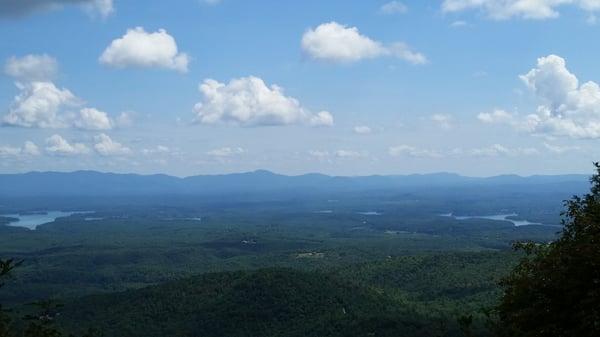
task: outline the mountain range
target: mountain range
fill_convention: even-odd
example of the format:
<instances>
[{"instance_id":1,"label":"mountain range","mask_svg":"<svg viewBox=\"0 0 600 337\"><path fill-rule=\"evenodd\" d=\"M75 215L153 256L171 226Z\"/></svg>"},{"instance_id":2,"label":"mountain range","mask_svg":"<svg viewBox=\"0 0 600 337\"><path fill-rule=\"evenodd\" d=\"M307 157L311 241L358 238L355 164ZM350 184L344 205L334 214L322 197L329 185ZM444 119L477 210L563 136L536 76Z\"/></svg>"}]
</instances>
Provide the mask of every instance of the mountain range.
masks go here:
<instances>
[{"instance_id":1,"label":"mountain range","mask_svg":"<svg viewBox=\"0 0 600 337\"><path fill-rule=\"evenodd\" d=\"M558 187L568 185L587 186L589 177L585 175L536 175L530 176L504 175L489 177L469 177L451 173L416 174L410 175L332 176L316 173L293 176L283 175L264 170L250 172L218 175L197 175L183 178L161 174L149 175L106 173L94 171L54 172L33 172L18 174L0 174L0 196L7 197L50 196L99 196L178 195L207 195L241 193L256 193L289 191L304 192L334 192L374 190L409 189L428 187L444 187L448 188L463 187L531 186Z\"/></svg>"}]
</instances>

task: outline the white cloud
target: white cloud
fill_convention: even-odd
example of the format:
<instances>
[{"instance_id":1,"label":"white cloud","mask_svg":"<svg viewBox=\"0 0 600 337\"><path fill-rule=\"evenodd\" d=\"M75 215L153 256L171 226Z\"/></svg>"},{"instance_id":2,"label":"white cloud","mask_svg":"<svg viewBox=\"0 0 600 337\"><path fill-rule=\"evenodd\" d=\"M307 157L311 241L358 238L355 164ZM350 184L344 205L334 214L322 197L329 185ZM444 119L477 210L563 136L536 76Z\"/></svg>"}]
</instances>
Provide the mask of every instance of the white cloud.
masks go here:
<instances>
[{"instance_id":1,"label":"white cloud","mask_svg":"<svg viewBox=\"0 0 600 337\"><path fill-rule=\"evenodd\" d=\"M539 20L556 18L560 16L558 8L562 6L570 5L589 12L600 10L600 1L596 0L444 0L442 4L442 12L459 12L469 10L479 10L487 16L495 20L502 20L509 19L514 17L526 19L535 19Z\"/></svg>"},{"instance_id":2,"label":"white cloud","mask_svg":"<svg viewBox=\"0 0 600 337\"><path fill-rule=\"evenodd\" d=\"M116 118L114 122L114 123L117 127L124 128L133 125L135 113L130 111L124 111L126 112L121 112Z\"/></svg>"},{"instance_id":3,"label":"white cloud","mask_svg":"<svg viewBox=\"0 0 600 337\"><path fill-rule=\"evenodd\" d=\"M101 17L106 18L114 12L113 0L93 0L88 2L84 4L84 8L88 13L93 14L98 13Z\"/></svg>"},{"instance_id":4,"label":"white cloud","mask_svg":"<svg viewBox=\"0 0 600 337\"><path fill-rule=\"evenodd\" d=\"M600 138L600 86L595 82L590 81L580 85L576 76L568 71L565 60L555 54L537 59L537 67L519 77L527 86L541 101L535 113L529 114L521 119L517 115L498 110L491 114L481 114L477 117L482 121L490 123L503 123L511 125L517 129L533 133L576 138L586 138L595 139Z\"/></svg>"},{"instance_id":5,"label":"white cloud","mask_svg":"<svg viewBox=\"0 0 600 337\"><path fill-rule=\"evenodd\" d=\"M398 157L402 156L407 157L422 158L473 157L492 157L509 156L513 157L520 156L529 156L541 154L539 150L533 147L520 147L512 148L499 144L494 144L490 146L470 149L456 148L441 150L424 149L408 145L401 145L390 147L388 150L389 155L393 157Z\"/></svg>"},{"instance_id":6,"label":"white cloud","mask_svg":"<svg viewBox=\"0 0 600 337\"><path fill-rule=\"evenodd\" d=\"M231 80L228 84L222 83L208 78L198 87L203 96L203 100L194 106L195 122L204 124L227 123L246 126L283 125L296 124L306 124L316 126L328 126L333 124L333 116L328 112L324 111L314 114L302 107L297 99L284 95L283 89L276 85L267 86L262 79L250 76Z\"/></svg>"},{"instance_id":7,"label":"white cloud","mask_svg":"<svg viewBox=\"0 0 600 337\"><path fill-rule=\"evenodd\" d=\"M89 153L89 149L84 144L80 143L75 143L71 144L66 140L58 134L55 134L50 137L46 139L46 151L50 154L62 156L71 156L85 154Z\"/></svg>"},{"instance_id":8,"label":"white cloud","mask_svg":"<svg viewBox=\"0 0 600 337\"><path fill-rule=\"evenodd\" d=\"M0 146L0 158L9 157L16 157L20 155L21 153L21 148L8 146Z\"/></svg>"},{"instance_id":9,"label":"white cloud","mask_svg":"<svg viewBox=\"0 0 600 337\"><path fill-rule=\"evenodd\" d=\"M16 84L22 92L16 96L8 114L3 117L3 123L14 126L48 128L55 128L66 127L68 123L63 116L60 115L61 110L67 107L75 106L80 104L80 100L67 89L59 89L51 82L33 82L25 84Z\"/></svg>"},{"instance_id":10,"label":"white cloud","mask_svg":"<svg viewBox=\"0 0 600 337\"><path fill-rule=\"evenodd\" d=\"M536 68L530 70L527 74L519 76L520 78L537 96L546 101L553 110L560 109L562 105L566 102L571 94L578 89L579 84L576 76L568 71L565 60L557 55L552 55L538 59Z\"/></svg>"},{"instance_id":11,"label":"white cloud","mask_svg":"<svg viewBox=\"0 0 600 337\"><path fill-rule=\"evenodd\" d=\"M365 153L357 152L359 151L347 150L338 150L335 152L335 156L339 158L356 158L365 157L366 155Z\"/></svg>"},{"instance_id":12,"label":"white cloud","mask_svg":"<svg viewBox=\"0 0 600 337\"><path fill-rule=\"evenodd\" d=\"M451 115L447 114L435 114L430 117L430 118L433 122L443 129L451 129L452 127L453 118Z\"/></svg>"},{"instance_id":13,"label":"white cloud","mask_svg":"<svg viewBox=\"0 0 600 337\"><path fill-rule=\"evenodd\" d=\"M32 156L36 156L40 154L40 152L38 146L34 143L30 141L26 141L23 146L21 151L22 151L23 154Z\"/></svg>"},{"instance_id":14,"label":"white cloud","mask_svg":"<svg viewBox=\"0 0 600 337\"><path fill-rule=\"evenodd\" d=\"M312 126L333 126L334 122L334 118L333 118L332 114L326 111L321 111L311 116L310 117L309 124Z\"/></svg>"},{"instance_id":15,"label":"white cloud","mask_svg":"<svg viewBox=\"0 0 600 337\"><path fill-rule=\"evenodd\" d=\"M20 92L14 99L6 114L0 120L2 124L6 125L33 128L63 128L72 127L91 130L107 130L112 128L115 124L105 112L92 108L85 107L78 109L83 105L83 101L66 88L59 88L50 80L57 73L57 63L55 59L47 55L27 55L21 58L11 57L5 65L5 72L16 80L16 85ZM78 113L71 111L79 109Z\"/></svg>"},{"instance_id":16,"label":"white cloud","mask_svg":"<svg viewBox=\"0 0 600 337\"><path fill-rule=\"evenodd\" d=\"M393 14L403 14L407 12L408 11L408 7L403 3L399 1L391 1L387 3L386 3L380 7L380 11L381 13L390 15Z\"/></svg>"},{"instance_id":17,"label":"white cloud","mask_svg":"<svg viewBox=\"0 0 600 337\"><path fill-rule=\"evenodd\" d=\"M107 113L93 108L84 108L80 110L80 117L75 122L75 126L82 129L91 130L110 130L113 126L113 121L108 117Z\"/></svg>"},{"instance_id":18,"label":"white cloud","mask_svg":"<svg viewBox=\"0 0 600 337\"><path fill-rule=\"evenodd\" d=\"M137 67L153 67L170 69L182 72L187 72L188 68L189 58L187 54L179 52L175 39L163 29L150 33L146 32L143 27L137 27L133 29L128 29L125 35L120 38L113 40L109 46L105 49L99 59L101 63L114 67L121 68L132 66Z\"/></svg>"},{"instance_id":19,"label":"white cloud","mask_svg":"<svg viewBox=\"0 0 600 337\"><path fill-rule=\"evenodd\" d=\"M6 74L20 81L48 81L55 77L58 70L58 64L55 58L45 54L37 55L30 54L22 57L11 56L7 61L4 68Z\"/></svg>"},{"instance_id":20,"label":"white cloud","mask_svg":"<svg viewBox=\"0 0 600 337\"><path fill-rule=\"evenodd\" d=\"M0 146L0 158L5 157L13 157L32 156L36 156L41 155L38 146L34 143L30 141L26 141L22 147Z\"/></svg>"},{"instance_id":21,"label":"white cloud","mask_svg":"<svg viewBox=\"0 0 600 337\"><path fill-rule=\"evenodd\" d=\"M466 21L460 20L456 20L458 21L453 21L450 25L450 27L455 28L465 27L469 25Z\"/></svg>"},{"instance_id":22,"label":"white cloud","mask_svg":"<svg viewBox=\"0 0 600 337\"><path fill-rule=\"evenodd\" d=\"M218 157L230 157L238 155L245 153L244 149L240 147L223 147L221 148L214 149L212 150L207 152L208 155Z\"/></svg>"},{"instance_id":23,"label":"white cloud","mask_svg":"<svg viewBox=\"0 0 600 337\"><path fill-rule=\"evenodd\" d=\"M378 41L373 40L359 32L358 28L345 26L335 22L328 22L320 25L314 29L307 30L302 37L301 44L303 51L313 59L337 62L353 62L385 56L393 56L407 61L414 64L422 64L427 62L426 57L422 54L411 50L409 46L401 42L385 45Z\"/></svg>"},{"instance_id":24,"label":"white cloud","mask_svg":"<svg viewBox=\"0 0 600 337\"><path fill-rule=\"evenodd\" d=\"M8 112L2 119L2 123L6 125L33 128L65 128L72 127L89 130L107 130L112 128L114 123L110 117L105 112L92 108L81 108L77 114L71 110L81 105L82 101L66 88L58 88L53 82L33 82L22 84L17 82L17 87L21 90L20 94L16 96Z\"/></svg>"},{"instance_id":25,"label":"white cloud","mask_svg":"<svg viewBox=\"0 0 600 337\"><path fill-rule=\"evenodd\" d=\"M425 149L420 149L413 146L403 144L403 145L394 146L389 148L388 151L389 155L393 157L404 156L414 157L421 158L437 158L444 157L436 151Z\"/></svg>"},{"instance_id":26,"label":"white cloud","mask_svg":"<svg viewBox=\"0 0 600 337\"><path fill-rule=\"evenodd\" d=\"M554 144L544 143L544 147L551 152L559 154L561 154L569 152L579 151L582 149L578 146L568 146L558 145Z\"/></svg>"},{"instance_id":27,"label":"white cloud","mask_svg":"<svg viewBox=\"0 0 600 337\"><path fill-rule=\"evenodd\" d=\"M311 150L307 153L311 156L320 159L326 159L330 157L330 153L328 151L316 150Z\"/></svg>"},{"instance_id":28,"label":"white cloud","mask_svg":"<svg viewBox=\"0 0 600 337\"><path fill-rule=\"evenodd\" d=\"M312 150L308 151L309 156L310 156L321 161L333 162L334 159L342 160L363 158L368 157L369 154L366 152L357 151L345 149L342 149L330 152L323 150Z\"/></svg>"},{"instance_id":29,"label":"white cloud","mask_svg":"<svg viewBox=\"0 0 600 337\"><path fill-rule=\"evenodd\" d=\"M482 122L487 123L512 123L514 120L514 116L510 113L500 109L495 109L493 112L489 113L482 113L478 114L477 118Z\"/></svg>"},{"instance_id":30,"label":"white cloud","mask_svg":"<svg viewBox=\"0 0 600 337\"><path fill-rule=\"evenodd\" d=\"M354 133L364 135L369 134L373 131L372 130L371 128L367 126L362 125L360 126L355 126L353 129Z\"/></svg>"},{"instance_id":31,"label":"white cloud","mask_svg":"<svg viewBox=\"0 0 600 337\"><path fill-rule=\"evenodd\" d=\"M17 17L31 14L35 12L59 9L65 5L78 4L82 6L84 10L90 13L98 13L101 17L106 17L114 12L113 0L4 0L0 2L0 17Z\"/></svg>"},{"instance_id":32,"label":"white cloud","mask_svg":"<svg viewBox=\"0 0 600 337\"><path fill-rule=\"evenodd\" d=\"M95 143L94 148L99 155L106 156L117 156L128 155L132 152L130 148L124 146L120 143L113 140L106 134L102 133L94 137Z\"/></svg>"},{"instance_id":33,"label":"white cloud","mask_svg":"<svg viewBox=\"0 0 600 337\"><path fill-rule=\"evenodd\" d=\"M469 152L472 156L479 157L486 157L509 156L520 156L522 155L527 156L536 155L540 152L535 148L528 147L526 148L508 148L499 144L495 144L488 147L478 148L470 150Z\"/></svg>"},{"instance_id":34,"label":"white cloud","mask_svg":"<svg viewBox=\"0 0 600 337\"><path fill-rule=\"evenodd\" d=\"M145 155L160 154L166 154L170 153L170 148L166 146L162 145L158 145L154 148L144 149L142 149L141 153Z\"/></svg>"}]
</instances>

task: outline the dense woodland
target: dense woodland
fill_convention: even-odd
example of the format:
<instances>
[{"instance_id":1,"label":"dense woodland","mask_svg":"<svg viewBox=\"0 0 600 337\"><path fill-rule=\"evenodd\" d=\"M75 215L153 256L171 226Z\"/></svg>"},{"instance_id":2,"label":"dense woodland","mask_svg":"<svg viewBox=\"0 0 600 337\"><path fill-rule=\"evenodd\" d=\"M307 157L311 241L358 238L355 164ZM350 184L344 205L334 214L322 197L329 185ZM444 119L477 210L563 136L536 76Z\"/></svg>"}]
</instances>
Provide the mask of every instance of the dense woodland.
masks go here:
<instances>
[{"instance_id":1,"label":"dense woodland","mask_svg":"<svg viewBox=\"0 0 600 337\"><path fill-rule=\"evenodd\" d=\"M600 331L598 306L599 262L600 177L595 175L590 194L569 200L560 224L561 201L581 190L525 189L516 186L490 190L429 189L425 191L377 191L309 196L238 196L227 201L220 198L174 198L168 202L154 198L131 199L128 205L117 199L110 207L93 199L61 200L71 206L57 205L61 209L94 211L60 218L33 231L5 225L0 226L0 257L4 258L2 268L0 336L211 336L597 336ZM515 227L511 222L481 219L457 219L440 215L450 213L470 215L518 213L518 217L546 225ZM3 200L4 214L41 210L41 204L61 201L20 199ZM5 224L11 220L0 217Z\"/></svg>"}]
</instances>

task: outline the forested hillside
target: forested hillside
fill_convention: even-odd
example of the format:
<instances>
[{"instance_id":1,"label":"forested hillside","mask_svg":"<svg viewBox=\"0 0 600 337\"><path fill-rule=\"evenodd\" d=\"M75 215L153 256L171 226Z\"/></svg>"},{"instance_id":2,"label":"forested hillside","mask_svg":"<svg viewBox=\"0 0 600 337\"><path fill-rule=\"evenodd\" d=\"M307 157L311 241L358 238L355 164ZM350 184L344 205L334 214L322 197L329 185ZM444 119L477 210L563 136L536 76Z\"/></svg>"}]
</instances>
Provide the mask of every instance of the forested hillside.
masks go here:
<instances>
[{"instance_id":1,"label":"forested hillside","mask_svg":"<svg viewBox=\"0 0 600 337\"><path fill-rule=\"evenodd\" d=\"M464 253L460 254L411 256L352 266L338 270L306 272L290 269L263 269L251 272L232 272L203 275L144 289L102 296L92 296L67 303L61 319L67 330L83 332L89 327L95 327L111 336L344 336L462 336L457 321L460 317L474 315L473 331L484 333L485 316L482 310L491 308L499 297L498 280L511 268L517 257L509 254L503 255Z\"/></svg>"}]
</instances>

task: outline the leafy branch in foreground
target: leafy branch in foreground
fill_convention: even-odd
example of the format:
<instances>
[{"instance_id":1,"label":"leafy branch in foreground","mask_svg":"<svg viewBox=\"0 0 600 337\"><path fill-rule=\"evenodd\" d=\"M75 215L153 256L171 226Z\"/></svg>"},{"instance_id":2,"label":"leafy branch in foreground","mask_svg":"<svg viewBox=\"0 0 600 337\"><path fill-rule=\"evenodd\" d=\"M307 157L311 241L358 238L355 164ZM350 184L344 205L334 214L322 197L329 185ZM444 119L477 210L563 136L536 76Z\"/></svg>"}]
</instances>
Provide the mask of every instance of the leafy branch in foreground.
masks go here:
<instances>
[{"instance_id":1,"label":"leafy branch in foreground","mask_svg":"<svg viewBox=\"0 0 600 337\"><path fill-rule=\"evenodd\" d=\"M590 180L592 185L589 193L581 197L576 196L565 202L566 211L562 215L564 228L559 239L548 244L526 243L515 244L515 248L524 251L525 256L511 274L502 281L504 295L497 309L499 321L499 335L515 337L523 336L550 337L574 336L583 337L600 336L600 163L595 163L596 173Z\"/></svg>"},{"instance_id":2,"label":"leafy branch in foreground","mask_svg":"<svg viewBox=\"0 0 600 337\"><path fill-rule=\"evenodd\" d=\"M22 320L29 322L22 335L24 337L61 337L64 335L54 326L56 318L59 314L57 310L63 306L48 300L31 303L37 309L35 314L28 314ZM17 333L12 323L13 323L8 310L3 309L0 302L0 337L16 337ZM23 263L23 260L18 261L11 259L4 260L0 258L0 288L4 286L4 280L9 277L13 271ZM97 336L92 329L84 337L90 337Z\"/></svg>"},{"instance_id":3,"label":"leafy branch in foreground","mask_svg":"<svg viewBox=\"0 0 600 337\"><path fill-rule=\"evenodd\" d=\"M13 259L4 260L0 259L0 288L4 286L4 280L10 276L12 271L16 268L22 264L22 261L16 261ZM11 330L11 326L12 320L10 319L9 312L3 308L0 302L0 337L7 337L12 336Z\"/></svg>"}]
</instances>

